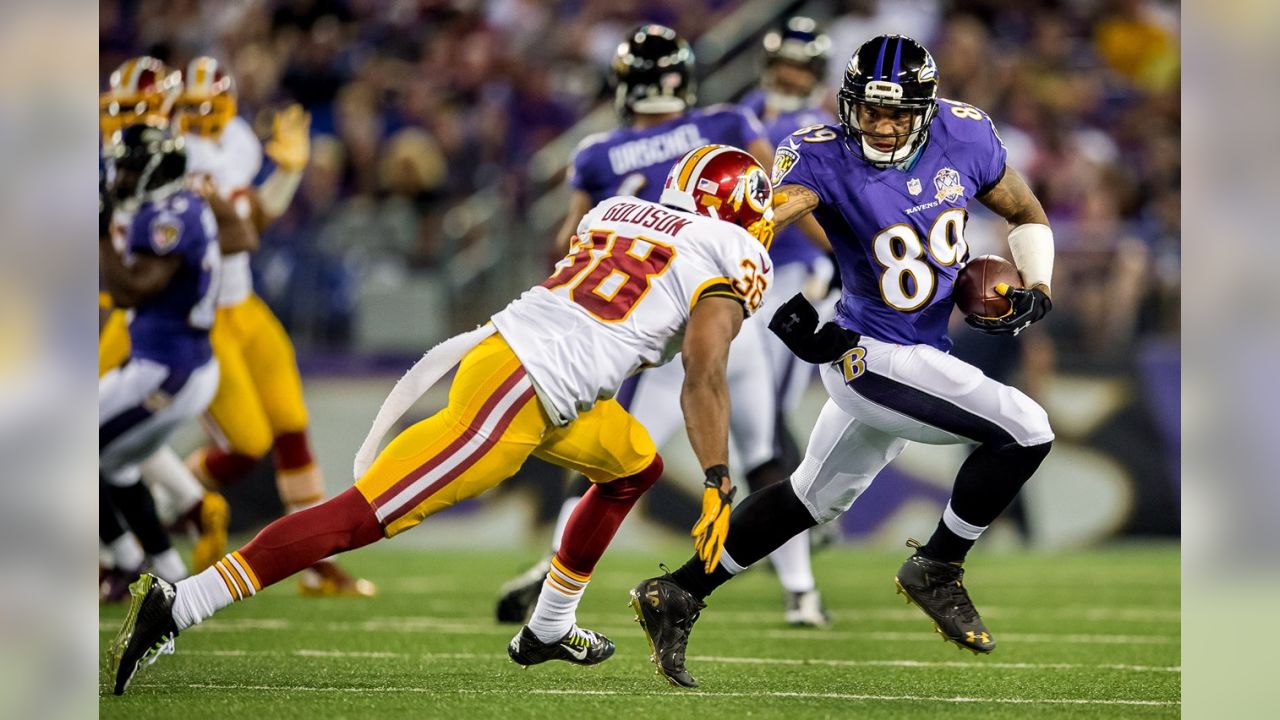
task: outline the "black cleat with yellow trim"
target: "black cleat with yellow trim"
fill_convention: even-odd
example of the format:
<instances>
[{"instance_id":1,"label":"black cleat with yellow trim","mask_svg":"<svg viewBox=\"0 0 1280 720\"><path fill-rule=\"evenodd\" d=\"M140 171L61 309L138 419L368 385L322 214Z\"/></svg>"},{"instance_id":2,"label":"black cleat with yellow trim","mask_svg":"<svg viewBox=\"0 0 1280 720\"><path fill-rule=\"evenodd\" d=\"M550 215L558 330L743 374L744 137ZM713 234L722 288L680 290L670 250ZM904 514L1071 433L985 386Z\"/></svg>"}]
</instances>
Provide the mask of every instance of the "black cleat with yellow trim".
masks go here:
<instances>
[{"instance_id":1,"label":"black cleat with yellow trim","mask_svg":"<svg viewBox=\"0 0 1280 720\"><path fill-rule=\"evenodd\" d=\"M705 604L675 583L668 575L643 580L630 591L630 603L642 628L646 633L652 652L650 659L657 665L659 673L675 686L694 688L699 685L685 668L685 655L690 632Z\"/></svg>"},{"instance_id":2,"label":"black cleat with yellow trim","mask_svg":"<svg viewBox=\"0 0 1280 720\"><path fill-rule=\"evenodd\" d=\"M123 625L108 649L108 665L114 694L122 695L138 669L153 664L160 655L173 653L175 640L179 633L172 616L173 603L176 596L173 585L151 574L145 574L129 586L132 602Z\"/></svg>"},{"instance_id":3,"label":"black cleat with yellow trim","mask_svg":"<svg viewBox=\"0 0 1280 720\"><path fill-rule=\"evenodd\" d=\"M995 648L996 642L982 621L963 584L964 571L961 566L920 555L918 542L911 540L906 545L917 549L916 553L905 561L894 578L899 593L906 595L908 603L916 604L933 622L936 631L947 640L975 653L991 653Z\"/></svg>"},{"instance_id":4,"label":"black cleat with yellow trim","mask_svg":"<svg viewBox=\"0 0 1280 720\"><path fill-rule=\"evenodd\" d=\"M527 667L553 660L561 660L579 665L588 666L602 663L614 654L615 646L608 638L601 634L575 626L560 640L548 643L540 641L526 624L508 644L508 654L512 660L523 667Z\"/></svg>"}]
</instances>

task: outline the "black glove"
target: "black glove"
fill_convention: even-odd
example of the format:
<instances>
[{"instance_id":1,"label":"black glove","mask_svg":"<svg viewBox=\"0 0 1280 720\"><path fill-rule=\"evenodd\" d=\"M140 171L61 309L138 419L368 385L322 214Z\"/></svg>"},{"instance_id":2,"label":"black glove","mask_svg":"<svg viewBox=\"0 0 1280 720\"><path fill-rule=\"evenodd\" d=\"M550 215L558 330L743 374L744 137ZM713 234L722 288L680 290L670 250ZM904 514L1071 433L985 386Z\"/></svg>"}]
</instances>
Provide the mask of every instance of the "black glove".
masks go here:
<instances>
[{"instance_id":1,"label":"black glove","mask_svg":"<svg viewBox=\"0 0 1280 720\"><path fill-rule=\"evenodd\" d=\"M797 357L806 362L816 364L833 362L858 343L860 336L830 322L817 329L818 313L802 294L798 293L781 306L770 320L769 329L782 340Z\"/></svg>"},{"instance_id":2,"label":"black glove","mask_svg":"<svg viewBox=\"0 0 1280 720\"><path fill-rule=\"evenodd\" d=\"M988 334L1010 334L1015 336L1032 324L1042 319L1052 308L1051 298L1040 284L1029 289L1014 288L1010 287L1001 294L1011 301L1011 311L1000 318L985 318L971 314L966 316L965 322L978 331Z\"/></svg>"}]
</instances>

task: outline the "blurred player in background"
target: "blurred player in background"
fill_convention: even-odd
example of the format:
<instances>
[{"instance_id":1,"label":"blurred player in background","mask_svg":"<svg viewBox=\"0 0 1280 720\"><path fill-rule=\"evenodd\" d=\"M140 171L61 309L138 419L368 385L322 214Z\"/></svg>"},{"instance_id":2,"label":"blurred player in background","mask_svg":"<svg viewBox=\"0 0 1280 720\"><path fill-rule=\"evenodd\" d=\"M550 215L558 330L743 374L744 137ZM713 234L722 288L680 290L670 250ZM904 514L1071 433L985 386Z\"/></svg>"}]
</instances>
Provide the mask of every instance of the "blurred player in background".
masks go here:
<instances>
[{"instance_id":1,"label":"blurred player in background","mask_svg":"<svg viewBox=\"0 0 1280 720\"><path fill-rule=\"evenodd\" d=\"M744 148L766 166L773 158L762 127L752 112L728 104L695 109L695 57L688 43L669 28L651 23L634 29L618 47L611 67L616 109L623 124L620 128L585 138L575 151L570 170L571 197L566 221L557 238L558 243L572 236L578 219L595 204L611 196L626 195L657 202L670 163L692 148L714 142ZM767 357L769 339L761 322L747 322L734 342L728 381L733 399L731 430L749 489L757 489L784 479L787 471L776 456L776 403L772 393ZM682 384L681 364L671 363L628 379L618 394L619 402L640 421L660 448L678 431L682 422L681 410L669 390ZM785 619L792 624L819 626L828 624L809 562L808 538L804 535L771 556L785 592ZM547 573L548 558L503 585L495 612L499 621L515 623L525 620ZM575 504L590 485L586 478L573 479L553 530L551 554L557 550L561 535Z\"/></svg>"},{"instance_id":2,"label":"blurred player in background","mask_svg":"<svg viewBox=\"0 0 1280 720\"><path fill-rule=\"evenodd\" d=\"M140 464L143 479L156 496L158 515L172 528L194 531L193 567L197 570L205 568L225 553L228 506L220 494L205 490L167 444ZM126 61L110 75L107 89L100 97L101 162L106 163L124 128L137 123L159 128L167 127L172 108L181 92L181 74L155 58L143 56ZM99 293L99 378L124 363L130 354L129 311L115 306L108 291ZM127 586L139 569L131 562L141 554L133 534L124 533L106 551L100 581L100 599L111 603L128 597ZM223 229L217 236L223 251L236 249L235 243L246 235L239 222L226 203L205 193L204 197ZM117 206L105 219L114 252L124 254L133 210ZM100 493L100 516L109 520L115 514L106 493Z\"/></svg>"},{"instance_id":3,"label":"blurred player in background","mask_svg":"<svg viewBox=\"0 0 1280 720\"><path fill-rule=\"evenodd\" d=\"M249 544L177 586L148 574L132 585L133 605L110 650L114 692L121 695L139 667L170 651L179 632L334 553L355 549L408 530L442 509L489 490L517 472L530 454L587 476L594 484L573 510L531 619L508 644L508 656L524 667L556 659L589 666L610 658L615 648L605 636L576 626L576 608L595 567L629 510L662 473L662 461L645 428L614 399L624 379L643 368L662 365L681 352L686 371L680 396L691 445L705 471L703 513L693 529L698 554L713 564L720 555L734 492L728 466L729 393L725 377L730 344L747 316L760 306L772 276L766 250L772 238L773 189L762 165L741 149L717 145L695 148L672 167L659 204L628 197L606 199L579 220L568 254L547 280L524 293L482 327L439 344L407 372L384 403L356 459L357 485L331 500L272 522ZM379 453L381 438L422 394L456 366L446 408L400 433Z\"/></svg>"},{"instance_id":4,"label":"blurred player in background","mask_svg":"<svg viewBox=\"0 0 1280 720\"><path fill-rule=\"evenodd\" d=\"M138 570L145 559L123 557L128 552L127 531L135 535L155 574L172 581L186 577L186 568L156 513L153 497L141 480L140 464L154 453L180 424L197 416L211 401L218 382L218 367L209 343L220 270L217 221L202 197L184 188L185 156L182 139L145 124L134 124L118 130L104 157L111 175L100 198L99 255L102 279L115 307L131 309L131 354L121 367L105 373L99 383L100 497L110 502L100 505L99 535L104 546L112 548L119 570ZM129 217L122 250L115 249L110 219L116 206Z\"/></svg>"},{"instance_id":5,"label":"blurred player in background","mask_svg":"<svg viewBox=\"0 0 1280 720\"><path fill-rule=\"evenodd\" d=\"M832 239L844 286L835 321L818 329L818 314L801 294L786 301L769 325L802 360L817 364L830 397L811 434L805 459L789 481L752 494L739 505L720 565L712 567L696 556L674 573L642 581L632 592L634 609L655 648L654 660L672 685L697 686L683 664L689 632L708 594L800 531L841 515L911 440L932 444L976 444L957 475L950 501L928 543L908 542L917 551L897 570L896 587L923 610L946 639L976 653L991 653L996 643L967 594L962 563L977 539L1010 503L1049 452L1054 436L1044 409L1020 391L985 377L980 370L948 354L947 324L953 310L952 285L969 252L963 234L969 200L974 198L1008 221L1010 249L1027 288L1002 288L1012 307L1002 318L966 317L970 326L987 333L1016 334L1049 312L1054 243L1043 208L1020 174L1006 165L1006 150L989 116L971 105L937 97L938 70L928 50L910 38L887 34L865 42L850 60L839 96L839 124L804 128L779 145L773 178L787 199L778 206L780 224L813 212Z\"/></svg>"},{"instance_id":6,"label":"blurred player in background","mask_svg":"<svg viewBox=\"0 0 1280 720\"><path fill-rule=\"evenodd\" d=\"M217 442L195 452L187 463L207 487L220 487L242 480L269 451L273 451L278 492L287 513L307 508L325 499L323 476L311 452L307 434L308 416L293 347L282 325L254 290L249 254L258 247L255 241L241 251L224 255L222 285L211 339L222 373L217 395L209 407L207 428ZM195 184L207 184L259 230L285 212L297 189L309 155L309 116L296 104L274 116L272 137L265 149L276 168L256 189L252 184L261 167L264 148L247 122L238 116L234 80L213 57L198 57L189 63L183 75L183 90L174 110L174 122L187 141L189 174ZM371 596L375 590L370 582L353 578L327 558L302 574L298 588L305 595Z\"/></svg>"},{"instance_id":7,"label":"blurred player in background","mask_svg":"<svg viewBox=\"0 0 1280 720\"><path fill-rule=\"evenodd\" d=\"M780 30L770 31L764 38L765 63L760 87L743 99L743 105L760 116L770 147L778 147L789 135L802 128L832 123L836 120L824 107L825 88L822 83L829 60L830 41L812 18L797 16L788 19ZM815 304L824 304L835 268L829 256L830 246L822 229L812 217L804 217L792 226L779 230L769 254L775 265L775 285L761 317L770 317L783 302L797 293L803 293ZM808 365L798 362L787 346L771 335L766 342L782 417L796 408L810 371Z\"/></svg>"}]
</instances>

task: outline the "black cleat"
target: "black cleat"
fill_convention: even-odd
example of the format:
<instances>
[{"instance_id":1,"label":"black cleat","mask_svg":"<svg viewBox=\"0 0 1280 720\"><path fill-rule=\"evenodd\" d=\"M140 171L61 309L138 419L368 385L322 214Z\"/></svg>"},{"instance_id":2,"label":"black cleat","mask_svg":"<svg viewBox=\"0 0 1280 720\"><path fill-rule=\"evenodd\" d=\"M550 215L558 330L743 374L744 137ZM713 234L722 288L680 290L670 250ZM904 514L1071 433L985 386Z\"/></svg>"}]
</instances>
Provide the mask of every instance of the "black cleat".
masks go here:
<instances>
[{"instance_id":1,"label":"black cleat","mask_svg":"<svg viewBox=\"0 0 1280 720\"><path fill-rule=\"evenodd\" d=\"M552 660L561 660L578 665L588 666L598 664L610 658L615 653L615 645L604 635L575 626L562 638L556 642L545 643L538 639L526 624L508 644L508 654L513 661L525 668Z\"/></svg>"},{"instance_id":2,"label":"black cleat","mask_svg":"<svg viewBox=\"0 0 1280 720\"><path fill-rule=\"evenodd\" d=\"M544 580L550 568L549 555L518 576L506 582L500 589L500 595L495 610L496 619L500 623L523 624L527 622L540 594Z\"/></svg>"},{"instance_id":3,"label":"black cleat","mask_svg":"<svg viewBox=\"0 0 1280 720\"><path fill-rule=\"evenodd\" d=\"M639 623L646 633L652 652L650 659L657 665L659 673L675 686L694 688L699 685L685 667L685 655L691 630L705 604L679 586L668 575L644 580L630 591L630 602Z\"/></svg>"},{"instance_id":4,"label":"black cleat","mask_svg":"<svg viewBox=\"0 0 1280 720\"><path fill-rule=\"evenodd\" d=\"M917 548L917 552L903 563L894 579L898 592L906 596L908 603L915 603L934 623L935 630L946 640L975 653L991 653L997 644L985 626L962 583L964 572L962 566L922 556L918 551L919 543L909 539L907 546Z\"/></svg>"},{"instance_id":5,"label":"black cleat","mask_svg":"<svg viewBox=\"0 0 1280 720\"><path fill-rule=\"evenodd\" d=\"M144 574L130 586L131 605L122 627L109 648L108 661L114 695L122 695L140 667L149 666L161 655L172 653L179 632L172 617L172 607L176 595L174 586L162 579L150 574Z\"/></svg>"}]
</instances>

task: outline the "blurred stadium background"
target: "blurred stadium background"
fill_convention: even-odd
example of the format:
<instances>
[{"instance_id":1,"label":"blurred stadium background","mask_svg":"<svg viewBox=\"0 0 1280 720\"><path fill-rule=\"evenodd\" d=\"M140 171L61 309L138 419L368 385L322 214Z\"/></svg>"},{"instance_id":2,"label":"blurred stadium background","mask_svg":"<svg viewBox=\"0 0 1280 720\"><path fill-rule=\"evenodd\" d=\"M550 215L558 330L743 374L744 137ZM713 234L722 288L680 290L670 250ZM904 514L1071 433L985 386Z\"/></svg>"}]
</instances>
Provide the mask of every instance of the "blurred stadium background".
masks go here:
<instances>
[{"instance_id":1,"label":"blurred stadium background","mask_svg":"<svg viewBox=\"0 0 1280 720\"><path fill-rule=\"evenodd\" d=\"M956 329L957 353L1026 390L1047 407L1059 436L1055 449L988 547L1072 547L1131 537L1176 537L1179 532L1180 92L1178 5L1161 0L1100 1L932 0L813 2L754 0L469 1L465 0L101 0L100 5L100 79L131 55L151 54L176 66L204 53L226 62L238 84L240 112L266 137L272 112L295 101L312 112L312 160L289 213L266 231L254 265L258 291L290 330L306 382L314 443L332 493L348 487L353 454L394 378L420 353L452 333L472 327L546 274L557 255L553 236L568 202L562 179L573 147L583 136L616 124L607 83L608 60L624 32L644 20L668 24L693 41L700 67L699 104L734 101L758 82L763 35L794 13L818 18L833 41L829 103L852 49L874 33L897 32L920 39L939 61L942 94L989 111L1009 149L1010 162L1027 176L1049 213L1058 243L1054 314L1014 342ZM455 508L405 536L404 543L525 546L531 560L540 551L559 502L559 471L535 463L492 494ZM893 544L933 527L965 449L912 446L839 523L845 540ZM668 533L684 533L695 513L696 469L682 436L665 450L672 482L658 485L618 540L631 545ZM236 528L252 530L271 517L278 502L266 462L262 479L231 490ZM1003 224L979 209L966 230L973 254L1008 254ZM825 394L816 384L789 423L802 446Z\"/></svg>"}]
</instances>

